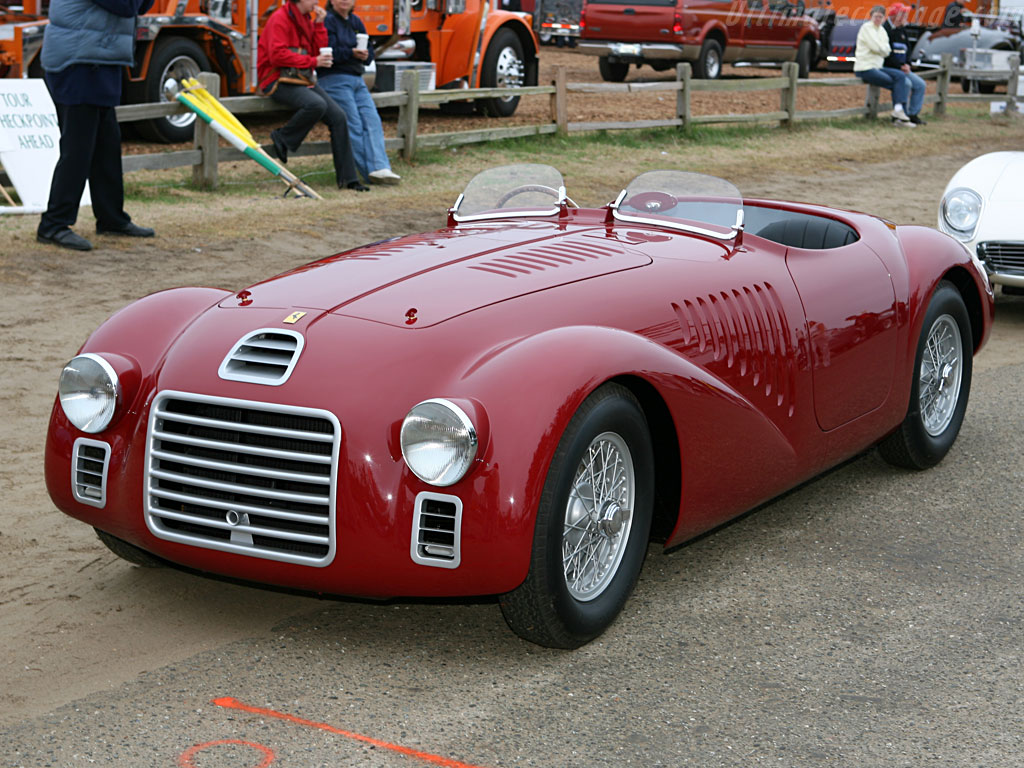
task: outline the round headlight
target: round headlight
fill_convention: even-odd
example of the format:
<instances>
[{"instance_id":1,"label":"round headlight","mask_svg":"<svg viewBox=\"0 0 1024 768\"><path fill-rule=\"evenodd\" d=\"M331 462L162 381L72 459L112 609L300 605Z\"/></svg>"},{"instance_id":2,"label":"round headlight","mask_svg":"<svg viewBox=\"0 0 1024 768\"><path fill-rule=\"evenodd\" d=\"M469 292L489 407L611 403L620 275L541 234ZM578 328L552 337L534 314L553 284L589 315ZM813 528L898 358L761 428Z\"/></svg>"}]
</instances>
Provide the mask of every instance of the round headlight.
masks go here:
<instances>
[{"instance_id":1,"label":"round headlight","mask_svg":"<svg viewBox=\"0 0 1024 768\"><path fill-rule=\"evenodd\" d=\"M980 216L982 201L979 195L970 189L961 188L952 190L944 196L941 209L942 217L950 232L961 239L968 240L972 237Z\"/></svg>"},{"instance_id":2,"label":"round headlight","mask_svg":"<svg viewBox=\"0 0 1024 768\"><path fill-rule=\"evenodd\" d=\"M87 433L98 433L105 429L113 419L119 392L119 383L117 375L109 363L97 354L86 353L73 358L62 370L59 385L59 398L63 411L74 426Z\"/></svg>"},{"instance_id":3,"label":"round headlight","mask_svg":"<svg viewBox=\"0 0 1024 768\"><path fill-rule=\"evenodd\" d=\"M449 486L459 481L469 469L476 455L478 440L476 430L466 413L454 403L440 399L432 399L420 403L413 407L403 422L400 437L402 453L406 463L414 474L424 482L437 486Z\"/></svg>"}]
</instances>

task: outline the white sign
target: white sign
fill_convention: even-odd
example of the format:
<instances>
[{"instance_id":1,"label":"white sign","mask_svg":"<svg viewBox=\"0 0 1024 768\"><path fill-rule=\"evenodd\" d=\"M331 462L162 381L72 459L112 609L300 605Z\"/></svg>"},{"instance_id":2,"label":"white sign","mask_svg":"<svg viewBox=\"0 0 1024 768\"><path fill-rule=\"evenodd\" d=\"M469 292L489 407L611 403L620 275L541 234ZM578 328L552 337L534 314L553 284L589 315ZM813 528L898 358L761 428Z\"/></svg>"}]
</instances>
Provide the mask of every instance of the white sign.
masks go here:
<instances>
[{"instance_id":1,"label":"white sign","mask_svg":"<svg viewBox=\"0 0 1024 768\"><path fill-rule=\"evenodd\" d=\"M0 79L0 161L23 203L20 207L4 206L0 199L0 213L40 213L46 209L53 170L59 157L60 132L56 111L43 79ZM80 205L90 205L88 186Z\"/></svg>"}]
</instances>

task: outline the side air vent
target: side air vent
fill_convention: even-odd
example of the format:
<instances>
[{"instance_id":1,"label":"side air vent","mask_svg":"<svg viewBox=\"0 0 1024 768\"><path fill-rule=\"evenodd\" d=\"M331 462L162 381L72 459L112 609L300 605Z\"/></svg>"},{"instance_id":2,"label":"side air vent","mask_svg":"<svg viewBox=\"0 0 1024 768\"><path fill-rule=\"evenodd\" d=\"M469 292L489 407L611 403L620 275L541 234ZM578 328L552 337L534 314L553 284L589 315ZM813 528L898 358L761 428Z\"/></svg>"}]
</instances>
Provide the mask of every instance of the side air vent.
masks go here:
<instances>
[{"instance_id":1,"label":"side air vent","mask_svg":"<svg viewBox=\"0 0 1024 768\"><path fill-rule=\"evenodd\" d=\"M110 446L106 443L85 438L78 438L73 446L71 469L72 473L72 488L74 497L82 503L101 508L106 504L106 484L110 453Z\"/></svg>"},{"instance_id":2,"label":"side air vent","mask_svg":"<svg viewBox=\"0 0 1024 768\"><path fill-rule=\"evenodd\" d=\"M411 557L415 562L424 565L454 569L458 567L461 559L460 544L461 533L462 503L458 497L428 492L421 492L416 496L411 543Z\"/></svg>"},{"instance_id":3,"label":"side air vent","mask_svg":"<svg viewBox=\"0 0 1024 768\"><path fill-rule=\"evenodd\" d=\"M264 328L251 332L236 343L219 368L218 374L222 379L275 386L283 384L289 377L296 364L304 344L304 337L299 333L294 331Z\"/></svg>"}]
</instances>

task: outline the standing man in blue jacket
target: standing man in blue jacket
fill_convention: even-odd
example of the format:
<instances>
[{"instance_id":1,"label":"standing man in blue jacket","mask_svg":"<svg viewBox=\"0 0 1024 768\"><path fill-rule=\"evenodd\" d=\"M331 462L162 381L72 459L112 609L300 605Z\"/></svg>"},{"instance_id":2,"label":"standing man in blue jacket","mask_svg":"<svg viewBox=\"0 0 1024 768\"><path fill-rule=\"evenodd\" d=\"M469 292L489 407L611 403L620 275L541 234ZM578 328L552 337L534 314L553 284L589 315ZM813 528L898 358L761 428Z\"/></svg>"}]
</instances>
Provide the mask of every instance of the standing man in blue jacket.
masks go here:
<instances>
[{"instance_id":1,"label":"standing man in blue jacket","mask_svg":"<svg viewBox=\"0 0 1024 768\"><path fill-rule=\"evenodd\" d=\"M45 80L55 105L61 130L60 157L53 174L47 208L36 231L38 241L80 251L92 250L92 243L71 230L77 219L79 204L88 180L97 233L137 237L153 237L154 230L134 224L123 208L124 199L120 134L115 108L120 103L123 67L132 65L137 16L149 10L155 0L51 0L41 57Z\"/></svg>"}]
</instances>

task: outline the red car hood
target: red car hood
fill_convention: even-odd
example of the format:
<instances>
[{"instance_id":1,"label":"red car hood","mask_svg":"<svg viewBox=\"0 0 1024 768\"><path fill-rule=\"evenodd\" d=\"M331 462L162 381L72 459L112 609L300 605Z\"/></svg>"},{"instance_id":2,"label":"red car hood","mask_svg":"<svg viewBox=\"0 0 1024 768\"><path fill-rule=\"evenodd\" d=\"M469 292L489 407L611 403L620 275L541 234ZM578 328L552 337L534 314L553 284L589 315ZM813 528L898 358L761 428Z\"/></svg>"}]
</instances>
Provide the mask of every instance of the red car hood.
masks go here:
<instances>
[{"instance_id":1,"label":"red car hood","mask_svg":"<svg viewBox=\"0 0 1024 768\"><path fill-rule=\"evenodd\" d=\"M604 228L573 228L549 222L495 222L404 237L358 248L298 268L255 285L220 303L222 307L247 306L329 312L400 326L425 327L485 306L561 285L648 265L652 258L606 235Z\"/></svg>"}]
</instances>

